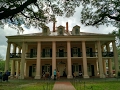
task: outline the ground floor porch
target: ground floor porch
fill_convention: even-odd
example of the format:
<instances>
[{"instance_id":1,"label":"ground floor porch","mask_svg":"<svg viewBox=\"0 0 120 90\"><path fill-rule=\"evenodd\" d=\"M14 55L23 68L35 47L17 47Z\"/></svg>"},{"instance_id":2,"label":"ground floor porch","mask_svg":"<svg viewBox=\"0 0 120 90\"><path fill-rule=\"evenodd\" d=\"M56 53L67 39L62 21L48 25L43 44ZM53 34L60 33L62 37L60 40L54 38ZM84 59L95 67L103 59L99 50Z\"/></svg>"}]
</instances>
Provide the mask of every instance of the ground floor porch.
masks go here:
<instances>
[{"instance_id":1,"label":"ground floor porch","mask_svg":"<svg viewBox=\"0 0 120 90\"><path fill-rule=\"evenodd\" d=\"M87 68L85 69L82 57L81 59L79 58L80 59L75 58L77 59L71 59L71 67L69 70L68 66L67 59L56 59L56 70L59 71L61 77L65 77L68 78L68 74L71 73L71 78L73 78L75 74L76 78L77 77L79 76L79 72L82 72L82 77L84 78L86 78L86 77L84 77L84 72L87 72L87 78L88 78L93 77L100 77L101 79L100 74L100 68L102 67L103 71L102 73L103 77L101 78L104 78L106 74L107 70L106 72L106 62L104 58L102 61L103 62L102 66L98 66L100 65L99 64L98 59L94 58L91 58L87 59ZM39 78L36 78L36 76L38 73L37 67L38 67L36 63L36 59L27 59L26 61L25 59L24 68L24 77L27 78L31 77L37 79L41 79L42 77L42 73L44 70L47 77L49 75L52 79L53 77L53 69L51 68L55 67L55 65L53 64L51 59L41 59L40 65L39 68ZM21 64L19 60L12 60L11 75L12 76L20 77L21 75L21 69L22 69L20 64ZM111 78L112 76L112 66L110 61L108 62L110 62L108 66L109 66L109 73L111 73ZM83 71L86 70L88 71Z\"/></svg>"}]
</instances>

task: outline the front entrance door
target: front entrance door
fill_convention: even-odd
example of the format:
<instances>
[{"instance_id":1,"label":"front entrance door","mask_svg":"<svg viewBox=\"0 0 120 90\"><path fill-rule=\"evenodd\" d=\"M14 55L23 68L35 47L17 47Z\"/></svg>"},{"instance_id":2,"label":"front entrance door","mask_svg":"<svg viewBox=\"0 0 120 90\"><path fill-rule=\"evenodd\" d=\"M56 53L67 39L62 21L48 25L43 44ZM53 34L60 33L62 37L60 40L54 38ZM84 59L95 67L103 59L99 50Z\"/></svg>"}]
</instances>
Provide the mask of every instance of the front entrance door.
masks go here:
<instances>
[{"instance_id":1,"label":"front entrance door","mask_svg":"<svg viewBox=\"0 0 120 90\"><path fill-rule=\"evenodd\" d=\"M91 70L92 76L95 76L94 71L94 65L91 65Z\"/></svg>"},{"instance_id":2,"label":"front entrance door","mask_svg":"<svg viewBox=\"0 0 120 90\"><path fill-rule=\"evenodd\" d=\"M64 57L64 50L63 49L59 49L59 57Z\"/></svg>"},{"instance_id":3,"label":"front entrance door","mask_svg":"<svg viewBox=\"0 0 120 90\"><path fill-rule=\"evenodd\" d=\"M32 77L32 66L29 66L29 77Z\"/></svg>"},{"instance_id":4,"label":"front entrance door","mask_svg":"<svg viewBox=\"0 0 120 90\"><path fill-rule=\"evenodd\" d=\"M65 66L67 65L63 64L58 64L58 68L57 68L60 73L60 76L66 76L66 67Z\"/></svg>"}]
</instances>

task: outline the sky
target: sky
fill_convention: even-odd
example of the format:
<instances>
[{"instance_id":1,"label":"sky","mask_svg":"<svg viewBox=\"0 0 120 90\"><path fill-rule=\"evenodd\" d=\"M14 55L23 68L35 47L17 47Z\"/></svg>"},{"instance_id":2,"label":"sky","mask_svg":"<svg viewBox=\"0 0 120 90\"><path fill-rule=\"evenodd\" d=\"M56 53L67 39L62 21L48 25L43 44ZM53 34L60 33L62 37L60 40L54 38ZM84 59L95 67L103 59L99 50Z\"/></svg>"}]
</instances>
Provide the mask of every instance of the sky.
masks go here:
<instances>
[{"instance_id":1,"label":"sky","mask_svg":"<svg viewBox=\"0 0 120 90\"><path fill-rule=\"evenodd\" d=\"M115 31L115 27L111 26L107 27L108 26L101 26L98 28L90 26L85 26L80 23L80 7L78 8L76 8L76 13L74 14L75 15L69 18L63 17L56 17L56 22L57 20L56 25L56 27L61 26L59 25L66 26L66 22L68 22L68 27L69 31L72 31L72 28L76 25L80 26L81 28L80 27L80 32L86 32L95 33L99 33L106 34L113 31L114 29ZM17 31L7 26L5 26L4 29L0 28L0 56L1 54L4 58L5 60L6 58L7 42L6 42L7 40L5 36L16 35L17 35ZM38 33L42 31L32 27L29 29L24 28L24 30L23 34L36 33ZM53 25L54 24L50 23L46 25L51 28L50 29L52 32L52 27ZM11 51L12 53L12 49L11 47Z\"/></svg>"}]
</instances>

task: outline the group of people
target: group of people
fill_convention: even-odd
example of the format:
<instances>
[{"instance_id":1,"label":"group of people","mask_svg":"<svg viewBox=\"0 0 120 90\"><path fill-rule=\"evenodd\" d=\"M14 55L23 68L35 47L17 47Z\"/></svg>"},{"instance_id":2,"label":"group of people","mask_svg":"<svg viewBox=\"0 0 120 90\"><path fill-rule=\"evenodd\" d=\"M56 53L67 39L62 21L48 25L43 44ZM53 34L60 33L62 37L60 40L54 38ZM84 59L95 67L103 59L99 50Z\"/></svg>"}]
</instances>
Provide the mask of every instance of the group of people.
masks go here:
<instances>
[{"instance_id":1,"label":"group of people","mask_svg":"<svg viewBox=\"0 0 120 90\"><path fill-rule=\"evenodd\" d=\"M44 69L42 73L42 77L45 81L46 78L50 78L49 79L51 78L50 73L45 73ZM60 72L58 71L56 71L56 68L53 73L54 73L54 80L59 79L60 79Z\"/></svg>"},{"instance_id":2,"label":"group of people","mask_svg":"<svg viewBox=\"0 0 120 90\"><path fill-rule=\"evenodd\" d=\"M58 71L56 71L56 68L53 73L54 75L54 80L59 79L60 79L60 72ZM47 75L43 69L42 76L45 81L46 78L50 78L48 79L52 78L50 77L50 73L48 74ZM82 73L83 72L79 71L79 77L82 77ZM64 70L63 72L63 76L67 76ZM76 77L76 73L74 71L73 76Z\"/></svg>"},{"instance_id":3,"label":"group of people","mask_svg":"<svg viewBox=\"0 0 120 90\"><path fill-rule=\"evenodd\" d=\"M3 75L1 71L0 74L0 80L3 81L8 81L8 78L9 74L8 69Z\"/></svg>"},{"instance_id":4,"label":"group of people","mask_svg":"<svg viewBox=\"0 0 120 90\"><path fill-rule=\"evenodd\" d=\"M55 68L54 73L54 80L59 79L60 79L60 72L58 70L57 72Z\"/></svg>"}]
</instances>

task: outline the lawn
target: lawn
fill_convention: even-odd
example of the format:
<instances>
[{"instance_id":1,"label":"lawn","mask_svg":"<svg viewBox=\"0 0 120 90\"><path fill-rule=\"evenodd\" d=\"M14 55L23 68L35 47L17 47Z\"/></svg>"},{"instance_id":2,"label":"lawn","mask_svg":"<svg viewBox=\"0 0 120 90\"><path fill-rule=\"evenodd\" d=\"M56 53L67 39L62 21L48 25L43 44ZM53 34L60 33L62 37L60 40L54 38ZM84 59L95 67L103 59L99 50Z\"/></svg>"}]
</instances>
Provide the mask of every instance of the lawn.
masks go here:
<instances>
[{"instance_id":1,"label":"lawn","mask_svg":"<svg viewBox=\"0 0 120 90\"><path fill-rule=\"evenodd\" d=\"M42 80L9 80L9 82L0 82L0 90L52 90L54 83L54 81Z\"/></svg>"},{"instance_id":2,"label":"lawn","mask_svg":"<svg viewBox=\"0 0 120 90\"><path fill-rule=\"evenodd\" d=\"M73 86L77 89L75 90L120 90L120 80L73 80L72 82Z\"/></svg>"}]
</instances>

